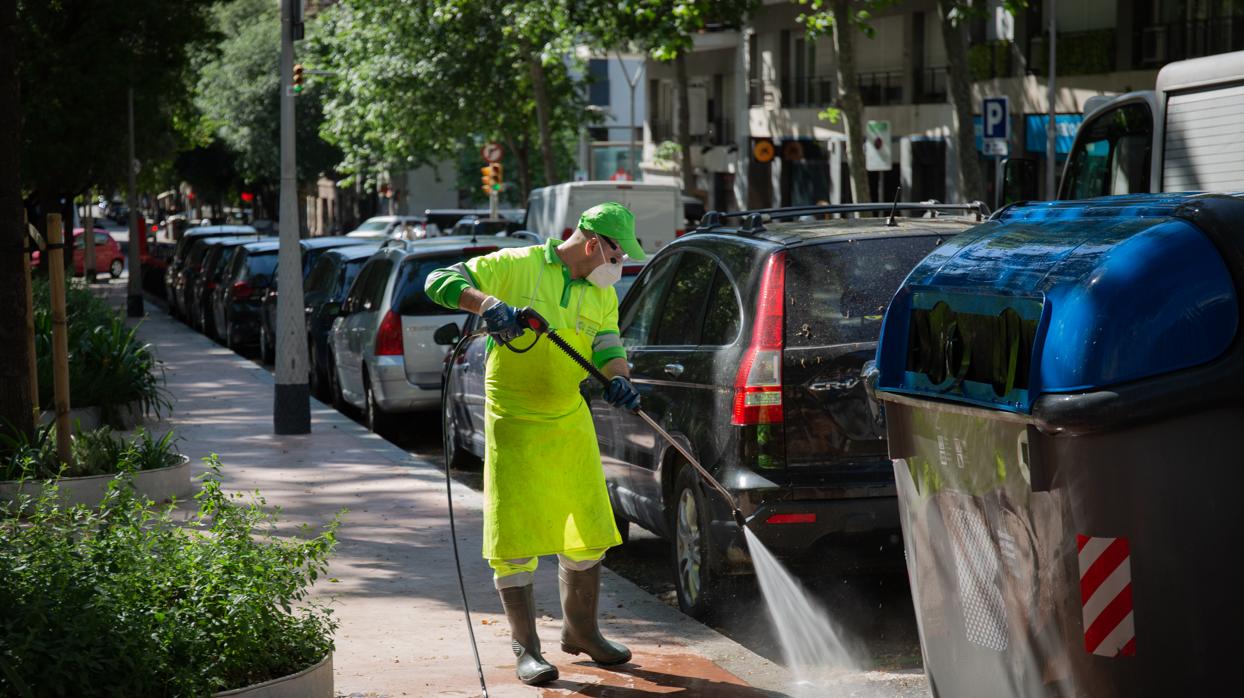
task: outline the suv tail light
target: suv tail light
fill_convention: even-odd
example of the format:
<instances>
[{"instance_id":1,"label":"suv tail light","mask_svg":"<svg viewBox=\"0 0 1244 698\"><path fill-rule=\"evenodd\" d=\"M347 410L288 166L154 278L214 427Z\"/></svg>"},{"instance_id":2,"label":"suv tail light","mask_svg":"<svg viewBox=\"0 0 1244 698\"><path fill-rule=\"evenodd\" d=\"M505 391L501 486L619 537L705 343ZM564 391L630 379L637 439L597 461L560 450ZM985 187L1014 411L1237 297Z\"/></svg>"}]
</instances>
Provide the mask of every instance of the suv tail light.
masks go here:
<instances>
[{"instance_id":1,"label":"suv tail light","mask_svg":"<svg viewBox=\"0 0 1244 698\"><path fill-rule=\"evenodd\" d=\"M375 341L375 356L400 356L404 354L401 317L391 309L383 317L378 329Z\"/></svg>"},{"instance_id":2,"label":"suv tail light","mask_svg":"<svg viewBox=\"0 0 1244 698\"><path fill-rule=\"evenodd\" d=\"M245 300L250 298L254 292L254 287L245 281L236 281L231 288L232 296L234 300Z\"/></svg>"},{"instance_id":3,"label":"suv tail light","mask_svg":"<svg viewBox=\"0 0 1244 698\"><path fill-rule=\"evenodd\" d=\"M676 229L675 232L675 238L679 238L683 236L685 234L685 230L683 229Z\"/></svg>"},{"instance_id":4,"label":"suv tail light","mask_svg":"<svg viewBox=\"0 0 1244 698\"><path fill-rule=\"evenodd\" d=\"M735 426L782 423L784 418L782 402L782 366L783 356L785 251L779 251L769 257L764 268L756 306L756 313L751 342L743 357L736 377L732 421Z\"/></svg>"}]
</instances>

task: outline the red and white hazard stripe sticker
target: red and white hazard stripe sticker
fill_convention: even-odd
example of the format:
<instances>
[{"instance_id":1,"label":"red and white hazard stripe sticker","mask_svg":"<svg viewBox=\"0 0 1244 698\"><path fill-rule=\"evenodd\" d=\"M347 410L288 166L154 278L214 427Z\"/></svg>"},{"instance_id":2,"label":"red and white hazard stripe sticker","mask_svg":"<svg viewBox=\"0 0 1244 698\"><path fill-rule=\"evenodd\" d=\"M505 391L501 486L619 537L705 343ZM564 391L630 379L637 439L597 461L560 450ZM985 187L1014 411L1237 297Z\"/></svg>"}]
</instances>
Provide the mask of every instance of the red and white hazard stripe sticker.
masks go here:
<instances>
[{"instance_id":1,"label":"red and white hazard stripe sticker","mask_svg":"<svg viewBox=\"0 0 1244 698\"><path fill-rule=\"evenodd\" d=\"M1111 538L1077 535L1085 648L1089 653L1109 657L1135 655L1135 642L1129 544L1126 537Z\"/></svg>"}]
</instances>

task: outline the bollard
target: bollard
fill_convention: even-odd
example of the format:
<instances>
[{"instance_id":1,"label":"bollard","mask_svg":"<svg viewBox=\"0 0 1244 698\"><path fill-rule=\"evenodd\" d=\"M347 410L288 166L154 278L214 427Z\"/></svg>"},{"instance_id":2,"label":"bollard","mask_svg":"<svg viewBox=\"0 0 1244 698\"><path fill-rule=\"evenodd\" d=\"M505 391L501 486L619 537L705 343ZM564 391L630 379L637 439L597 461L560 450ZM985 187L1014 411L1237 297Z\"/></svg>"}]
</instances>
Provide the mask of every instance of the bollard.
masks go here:
<instances>
[{"instance_id":1,"label":"bollard","mask_svg":"<svg viewBox=\"0 0 1244 698\"><path fill-rule=\"evenodd\" d=\"M53 339L52 346L52 359L57 450L59 461L68 466L72 466L69 386L65 272L64 261L64 239L60 214L48 214L48 267L50 282Z\"/></svg>"},{"instance_id":2,"label":"bollard","mask_svg":"<svg viewBox=\"0 0 1244 698\"><path fill-rule=\"evenodd\" d=\"M25 235L23 258L26 302L26 339L28 346L28 370L30 377L31 404L33 410L34 424L38 426L40 418L39 394L34 321L33 294L31 274L31 253L34 248L32 239L29 233L30 229L28 220L24 212L23 217L23 228Z\"/></svg>"}]
</instances>

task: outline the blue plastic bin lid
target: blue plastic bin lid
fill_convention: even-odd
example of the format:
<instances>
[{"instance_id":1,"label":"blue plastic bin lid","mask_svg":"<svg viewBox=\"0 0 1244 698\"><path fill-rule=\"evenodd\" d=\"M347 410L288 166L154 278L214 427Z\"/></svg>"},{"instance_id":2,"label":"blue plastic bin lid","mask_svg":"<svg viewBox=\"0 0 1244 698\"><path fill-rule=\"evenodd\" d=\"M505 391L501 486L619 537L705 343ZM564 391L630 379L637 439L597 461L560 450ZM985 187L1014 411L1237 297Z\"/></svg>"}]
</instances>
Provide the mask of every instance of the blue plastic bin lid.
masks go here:
<instances>
[{"instance_id":1,"label":"blue plastic bin lid","mask_svg":"<svg viewBox=\"0 0 1244 698\"><path fill-rule=\"evenodd\" d=\"M1103 198L1076 202L1046 202L1016 206L941 245L915 268L893 298L885 318L877 356L879 389L971 403L1026 414L1040 394L1085 392L1208 363L1226 352L1238 331L1239 309L1230 270L1212 241L1195 225L1172 214L1194 195L1153 194Z\"/></svg>"}]
</instances>

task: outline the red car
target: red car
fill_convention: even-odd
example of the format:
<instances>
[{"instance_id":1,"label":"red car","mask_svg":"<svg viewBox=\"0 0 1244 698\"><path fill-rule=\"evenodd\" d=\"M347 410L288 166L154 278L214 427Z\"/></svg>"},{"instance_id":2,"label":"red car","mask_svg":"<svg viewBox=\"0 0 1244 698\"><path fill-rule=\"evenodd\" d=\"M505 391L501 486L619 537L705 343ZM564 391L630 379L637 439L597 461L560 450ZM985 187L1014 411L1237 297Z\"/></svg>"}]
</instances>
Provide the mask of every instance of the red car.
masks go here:
<instances>
[{"instance_id":1,"label":"red car","mask_svg":"<svg viewBox=\"0 0 1244 698\"><path fill-rule=\"evenodd\" d=\"M95 229L95 270L97 274L106 272L110 274L112 278L119 278L125 267L125 262L119 245L106 230ZM74 274L79 275L84 274L85 255L85 244L82 227L73 230L73 264ZM37 268L40 263L41 251L35 250L32 255L32 266Z\"/></svg>"}]
</instances>

